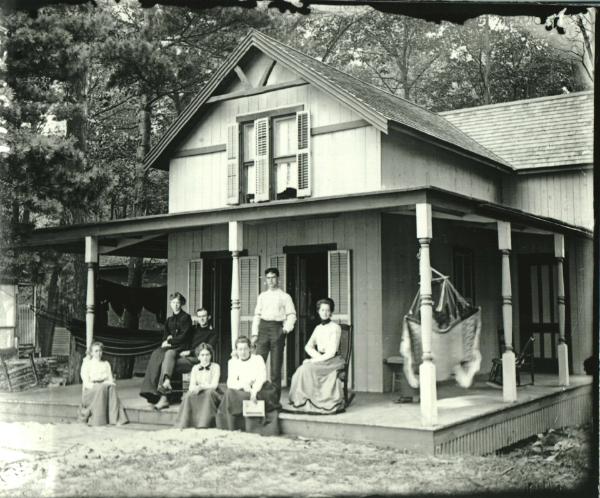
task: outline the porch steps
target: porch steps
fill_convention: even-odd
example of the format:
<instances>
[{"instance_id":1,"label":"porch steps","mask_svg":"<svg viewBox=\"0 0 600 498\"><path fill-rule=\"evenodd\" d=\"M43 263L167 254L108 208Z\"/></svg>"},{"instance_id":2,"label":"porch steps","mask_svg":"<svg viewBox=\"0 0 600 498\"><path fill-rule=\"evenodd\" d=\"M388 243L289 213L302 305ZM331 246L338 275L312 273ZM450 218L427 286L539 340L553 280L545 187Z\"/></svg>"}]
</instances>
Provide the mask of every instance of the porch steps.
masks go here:
<instances>
[{"instance_id":1,"label":"porch steps","mask_svg":"<svg viewBox=\"0 0 600 498\"><path fill-rule=\"evenodd\" d=\"M439 410L439 426L421 427L419 404L394 404L395 394L358 393L353 403L346 412L332 416L313 415L283 412L279 415L282 434L309 438L337 439L379 445L426 454L488 454L549 429L583 424L592 420L592 377L574 377L569 388L556 387L556 377L535 379L540 385L526 387L519 390L520 401L506 405L501 400L501 392L491 388L479 387L466 391L447 387L440 389ZM80 386L68 386L51 389L35 389L25 392L0 394L0 421L76 422L80 395ZM151 429L172 427L178 408L177 404L159 412L152 409L138 394L139 379L119 381L119 391L132 426Z\"/></svg>"}]
</instances>

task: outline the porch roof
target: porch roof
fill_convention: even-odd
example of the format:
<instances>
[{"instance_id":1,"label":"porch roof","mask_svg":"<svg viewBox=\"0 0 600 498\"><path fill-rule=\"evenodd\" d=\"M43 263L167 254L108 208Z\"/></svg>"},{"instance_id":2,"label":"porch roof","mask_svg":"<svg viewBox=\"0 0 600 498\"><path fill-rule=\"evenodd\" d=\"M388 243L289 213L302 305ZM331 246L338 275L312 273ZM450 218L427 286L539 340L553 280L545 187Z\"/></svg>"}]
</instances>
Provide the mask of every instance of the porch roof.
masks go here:
<instances>
[{"instance_id":1,"label":"porch roof","mask_svg":"<svg viewBox=\"0 0 600 498\"><path fill-rule=\"evenodd\" d=\"M560 233L591 238L592 233L588 230L553 219L534 215L494 203L486 202L434 187L367 192L340 197L330 197L273 201L268 203L243 205L210 210L173 213L115 220L103 222L51 227L36 229L19 244L20 249L51 249L71 253L83 253L85 236L98 237L100 254L168 258L168 234L211 225L225 224L231 221L251 222L321 216L329 216L334 214L370 210L399 211L409 214L416 203L431 202L434 215L467 222L492 223L497 220L512 222L515 229L530 230L545 233Z\"/></svg>"}]
</instances>

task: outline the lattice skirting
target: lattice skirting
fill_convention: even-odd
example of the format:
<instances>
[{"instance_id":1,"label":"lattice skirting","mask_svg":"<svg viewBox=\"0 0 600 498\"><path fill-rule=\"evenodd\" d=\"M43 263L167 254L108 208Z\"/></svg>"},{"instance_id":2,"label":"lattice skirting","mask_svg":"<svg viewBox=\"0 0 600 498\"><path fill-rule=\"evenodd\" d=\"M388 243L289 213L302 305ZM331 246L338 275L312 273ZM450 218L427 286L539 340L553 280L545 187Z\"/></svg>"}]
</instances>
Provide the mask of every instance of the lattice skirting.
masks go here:
<instances>
[{"instance_id":1,"label":"lattice skirting","mask_svg":"<svg viewBox=\"0 0 600 498\"><path fill-rule=\"evenodd\" d=\"M573 390L559 393L553 396L508 408L491 416L483 416L479 419L463 423L458 426L441 430L434 436L435 454L451 455L456 454L488 454L511 445L552 428L581 425L592 421L592 398L590 386L584 386Z\"/></svg>"}]
</instances>

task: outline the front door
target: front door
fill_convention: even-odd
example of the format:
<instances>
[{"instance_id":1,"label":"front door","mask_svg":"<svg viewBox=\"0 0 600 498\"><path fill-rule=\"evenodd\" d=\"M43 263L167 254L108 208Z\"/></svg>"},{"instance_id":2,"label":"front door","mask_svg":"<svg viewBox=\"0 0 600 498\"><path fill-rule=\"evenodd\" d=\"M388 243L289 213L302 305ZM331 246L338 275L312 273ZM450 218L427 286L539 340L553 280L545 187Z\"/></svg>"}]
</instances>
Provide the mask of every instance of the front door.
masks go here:
<instances>
[{"instance_id":1,"label":"front door","mask_svg":"<svg viewBox=\"0 0 600 498\"><path fill-rule=\"evenodd\" d=\"M231 348L231 310L230 306L231 300L232 261L230 256L203 256L203 307L207 309L212 317L212 324L218 335L215 361L219 362L221 369L221 381L227 381L227 364L230 357Z\"/></svg>"},{"instance_id":2,"label":"front door","mask_svg":"<svg viewBox=\"0 0 600 498\"><path fill-rule=\"evenodd\" d=\"M316 309L316 303L320 299L328 296L328 282L327 247L320 250L316 247L314 252L296 253L287 251L287 291L291 296L296 308L297 316L297 322L293 332L287 336L287 372L288 386L294 372L307 356L304 350L306 342L319 322L319 318Z\"/></svg>"},{"instance_id":3,"label":"front door","mask_svg":"<svg viewBox=\"0 0 600 498\"><path fill-rule=\"evenodd\" d=\"M520 344L521 350L532 334L534 338L533 350L536 370L555 373L558 371L557 349L559 335L557 289L557 280L555 260L551 255L533 255L521 256L519 261L520 323Z\"/></svg>"}]
</instances>

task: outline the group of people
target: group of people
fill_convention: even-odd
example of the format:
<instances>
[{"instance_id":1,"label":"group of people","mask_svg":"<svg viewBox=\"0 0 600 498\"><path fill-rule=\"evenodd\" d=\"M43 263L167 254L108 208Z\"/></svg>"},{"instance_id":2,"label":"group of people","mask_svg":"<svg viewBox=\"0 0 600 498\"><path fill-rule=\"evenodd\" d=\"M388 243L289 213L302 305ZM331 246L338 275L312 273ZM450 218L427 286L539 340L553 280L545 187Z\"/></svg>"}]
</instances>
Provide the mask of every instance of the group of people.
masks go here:
<instances>
[{"instance_id":1,"label":"group of people","mask_svg":"<svg viewBox=\"0 0 600 498\"><path fill-rule=\"evenodd\" d=\"M240 336L235 342L228 364L226 388L222 389L219 384L221 369L215 358L214 350L218 336L209 323L209 312L204 308L197 310L198 326L194 326L191 316L182 309L186 302L184 296L177 292L170 296L170 304L173 314L166 320L162 345L152 353L147 366L140 393L157 411L169 407L169 396L173 389L174 374L190 373L189 388L183 396L175 422L176 427L216 427L221 429L256 431L264 434L277 433L277 413L280 408L281 372L286 335L293 330L296 320L296 312L291 296L278 287L279 273L277 268L269 268L264 271L268 288L258 296L250 337ZM336 413L345 409L343 385L337 374L345 365L338 353L341 335L341 327L331 320L335 303L329 298L319 299L316 305L321 322L314 330L305 347L308 356L293 375L289 393L289 406L295 411L323 414ZM127 419L117 396L108 362L101 361L102 344L94 343L82 367L83 391L82 412L88 413L88 423L125 423ZM257 402L264 401L264 414L262 418L244 417L244 401ZM267 378L266 362L270 353L270 382ZM95 411L103 412L96 418Z\"/></svg>"}]
</instances>

